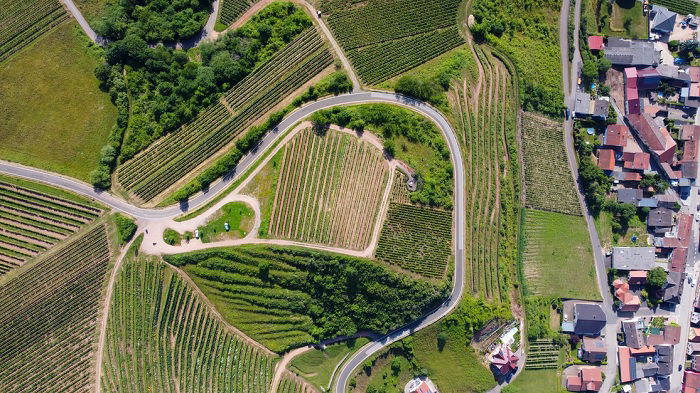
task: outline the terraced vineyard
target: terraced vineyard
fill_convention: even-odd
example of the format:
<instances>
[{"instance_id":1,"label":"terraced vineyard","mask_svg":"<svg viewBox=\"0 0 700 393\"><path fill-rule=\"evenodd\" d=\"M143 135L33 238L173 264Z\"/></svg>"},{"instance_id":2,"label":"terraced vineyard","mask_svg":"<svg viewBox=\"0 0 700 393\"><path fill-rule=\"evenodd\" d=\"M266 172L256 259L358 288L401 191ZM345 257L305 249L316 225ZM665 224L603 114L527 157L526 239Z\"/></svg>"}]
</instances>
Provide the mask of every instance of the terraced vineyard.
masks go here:
<instances>
[{"instance_id":1,"label":"terraced vineyard","mask_svg":"<svg viewBox=\"0 0 700 393\"><path fill-rule=\"evenodd\" d=\"M70 17L58 0L38 0L30 1L0 0L0 36L0 63L29 44L36 39Z\"/></svg>"},{"instance_id":2,"label":"terraced vineyard","mask_svg":"<svg viewBox=\"0 0 700 393\"><path fill-rule=\"evenodd\" d=\"M562 124L532 113L524 112L522 116L523 150L525 169L525 180L526 202L528 207L574 215L581 215L580 205L572 176L570 172L563 142L564 138Z\"/></svg>"},{"instance_id":3,"label":"terraced vineyard","mask_svg":"<svg viewBox=\"0 0 700 393\"><path fill-rule=\"evenodd\" d=\"M156 259L146 258L132 258L125 263L118 275L111 305L103 363L102 392L176 392L180 391L217 392L221 391L259 393L268 393L277 357L269 351L250 344L247 340L234 332L215 316L198 294L175 271Z\"/></svg>"},{"instance_id":4,"label":"terraced vineyard","mask_svg":"<svg viewBox=\"0 0 700 393\"><path fill-rule=\"evenodd\" d=\"M376 84L417 66L465 42L457 31L457 12L461 2L457 0L400 0L396 1L372 0L361 2L337 0L323 0L320 7L324 13L328 14L328 24L339 43L345 51L365 84Z\"/></svg>"},{"instance_id":5,"label":"terraced vineyard","mask_svg":"<svg viewBox=\"0 0 700 393\"><path fill-rule=\"evenodd\" d=\"M289 372L285 372L280 382L277 392L280 393L318 393L311 385L307 383L297 376Z\"/></svg>"},{"instance_id":6,"label":"terraced vineyard","mask_svg":"<svg viewBox=\"0 0 700 393\"><path fill-rule=\"evenodd\" d=\"M478 61L483 71L481 83L468 77L452 84L449 95L452 110L456 119L463 153L466 172L466 219L465 254L468 268L466 280L470 285L472 293L495 299L505 300L508 290L507 275L503 270L514 264L512 256L504 254L505 244L516 245L518 214L517 210L519 194L519 161L517 157L516 135L517 115L517 86L506 66L483 47L475 46Z\"/></svg>"},{"instance_id":7,"label":"terraced vineyard","mask_svg":"<svg viewBox=\"0 0 700 393\"><path fill-rule=\"evenodd\" d=\"M0 392L53 392L57 391L92 392L94 387L94 361L97 333L96 322L110 262L110 249L106 224L99 224L46 257L19 271L9 280L0 281L0 375Z\"/></svg>"},{"instance_id":8,"label":"terraced vineyard","mask_svg":"<svg viewBox=\"0 0 700 393\"><path fill-rule=\"evenodd\" d=\"M0 276L15 268L23 265L26 261L43 253L50 249L57 243L83 228L102 214L102 210L79 197L68 198L58 190L48 187L17 180L2 176L0 180Z\"/></svg>"},{"instance_id":9,"label":"terraced vineyard","mask_svg":"<svg viewBox=\"0 0 700 393\"><path fill-rule=\"evenodd\" d=\"M330 130L324 135L319 135L311 129L304 129L290 141L284 152L270 220L269 233L273 237L323 244L357 250L366 248L369 244L389 177L388 163L379 149L353 136L338 131Z\"/></svg>"},{"instance_id":10,"label":"terraced vineyard","mask_svg":"<svg viewBox=\"0 0 700 393\"><path fill-rule=\"evenodd\" d=\"M666 7L670 10L674 12L678 13L682 16L689 14L697 14L700 7L697 2L695 2L692 0L650 0L651 4L657 4Z\"/></svg>"},{"instance_id":11,"label":"terraced vineyard","mask_svg":"<svg viewBox=\"0 0 700 393\"><path fill-rule=\"evenodd\" d=\"M237 248L214 249L193 253L164 256L168 262L180 267L188 274L227 321L271 350L278 352L322 339L355 333L358 329L385 332L415 319L444 296L443 289L424 281L412 280L371 261L334 254L311 251L299 248L286 248L267 246L242 246Z\"/></svg>"},{"instance_id":12,"label":"terraced vineyard","mask_svg":"<svg viewBox=\"0 0 700 393\"><path fill-rule=\"evenodd\" d=\"M250 8L251 4L251 0L221 0L219 15L219 22L227 26L232 24L244 13Z\"/></svg>"},{"instance_id":13,"label":"terraced vineyard","mask_svg":"<svg viewBox=\"0 0 700 393\"><path fill-rule=\"evenodd\" d=\"M549 339L538 339L529 342L528 347L527 360L525 366L526 369L538 369L557 368L559 360L559 346L554 343Z\"/></svg>"},{"instance_id":14,"label":"terraced vineyard","mask_svg":"<svg viewBox=\"0 0 700 393\"><path fill-rule=\"evenodd\" d=\"M315 28L309 28L231 89L225 95L219 102L206 110L190 123L162 138L153 145L120 167L117 173L119 184L140 200L146 202L155 198L233 141L258 119L323 70L332 64L334 58Z\"/></svg>"},{"instance_id":15,"label":"terraced vineyard","mask_svg":"<svg viewBox=\"0 0 700 393\"><path fill-rule=\"evenodd\" d=\"M451 233L452 225L452 212L427 208L406 204L391 202L389 206L387 217L381 232L375 253L376 258L384 262L395 265L426 277L439 278L444 276L452 250L452 237Z\"/></svg>"}]
</instances>

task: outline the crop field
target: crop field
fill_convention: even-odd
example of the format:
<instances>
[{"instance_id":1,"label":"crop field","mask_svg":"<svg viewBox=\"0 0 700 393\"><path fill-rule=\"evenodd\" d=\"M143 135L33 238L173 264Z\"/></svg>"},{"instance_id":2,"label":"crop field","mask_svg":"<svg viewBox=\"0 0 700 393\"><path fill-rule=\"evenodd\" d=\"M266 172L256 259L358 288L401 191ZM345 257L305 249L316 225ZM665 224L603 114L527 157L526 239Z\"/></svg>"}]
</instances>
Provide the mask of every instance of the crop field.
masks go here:
<instances>
[{"instance_id":1,"label":"crop field","mask_svg":"<svg viewBox=\"0 0 700 393\"><path fill-rule=\"evenodd\" d=\"M557 368L559 363L559 356L560 348L557 344L553 343L551 339L538 339L528 343L527 361L525 367L527 369L536 369Z\"/></svg>"},{"instance_id":2,"label":"crop field","mask_svg":"<svg viewBox=\"0 0 700 393\"><path fill-rule=\"evenodd\" d=\"M117 173L117 178L121 186L146 203L162 193L239 136L260 117L281 102L290 94L301 87L333 62L333 57L315 28L309 28L231 89L225 95L219 102L201 113L195 120L162 138L153 145L120 167Z\"/></svg>"},{"instance_id":3,"label":"crop field","mask_svg":"<svg viewBox=\"0 0 700 393\"><path fill-rule=\"evenodd\" d=\"M0 275L4 274L15 268L23 265L26 261L39 255L50 249L59 242L87 225L102 214L102 210L85 201L61 197L59 191L50 187L35 185L33 188L29 182L19 182L13 178L0 177Z\"/></svg>"},{"instance_id":4,"label":"crop field","mask_svg":"<svg viewBox=\"0 0 700 393\"><path fill-rule=\"evenodd\" d=\"M270 220L269 233L272 237L324 244L358 250L366 248L369 244L389 177L389 167L381 151L374 146L355 137L338 131L330 130L324 135L319 135L311 129L304 129L289 142L284 152Z\"/></svg>"},{"instance_id":5,"label":"crop field","mask_svg":"<svg viewBox=\"0 0 700 393\"><path fill-rule=\"evenodd\" d=\"M310 385L297 376L289 372L285 372L280 382L277 392L280 393L317 393L317 391Z\"/></svg>"},{"instance_id":6,"label":"crop field","mask_svg":"<svg viewBox=\"0 0 700 393\"><path fill-rule=\"evenodd\" d=\"M391 1L373 0L362 2L351 2L339 0L323 0L320 7L328 17L328 24L339 43L347 53L363 82L367 84L376 84L417 66L465 42L457 31L457 12L461 2L457 0L405 0Z\"/></svg>"},{"instance_id":7,"label":"crop field","mask_svg":"<svg viewBox=\"0 0 700 393\"><path fill-rule=\"evenodd\" d=\"M375 253L377 259L400 267L423 276L433 278L442 278L445 274L449 259L452 254L452 212L412 205L390 202L387 217L381 232Z\"/></svg>"},{"instance_id":8,"label":"crop field","mask_svg":"<svg viewBox=\"0 0 700 393\"><path fill-rule=\"evenodd\" d=\"M583 217L551 212L527 209L525 215L525 235L523 259L523 272L525 280L525 290L527 294L532 295L552 296L560 298L570 298L596 300L600 297L596 283L596 276L591 245L585 221Z\"/></svg>"},{"instance_id":9,"label":"crop field","mask_svg":"<svg viewBox=\"0 0 700 393\"><path fill-rule=\"evenodd\" d=\"M692 0L650 0L651 4L657 4L665 7L672 11L684 16L688 14L698 14L699 7L698 3Z\"/></svg>"},{"instance_id":10,"label":"crop field","mask_svg":"<svg viewBox=\"0 0 700 393\"><path fill-rule=\"evenodd\" d=\"M465 253L468 265L467 278L473 294L480 294L488 298L505 300L509 286L504 278L508 276L506 269L514 263L503 252L504 244L516 245L518 213L512 208L518 204L519 192L519 161L517 156L516 131L518 110L517 105L517 85L506 66L482 46L475 46L478 61L483 69L483 75L480 83L473 79L462 80L452 84L449 94L449 101L460 132L459 137L465 159L466 177L466 222Z\"/></svg>"},{"instance_id":11,"label":"crop field","mask_svg":"<svg viewBox=\"0 0 700 393\"><path fill-rule=\"evenodd\" d=\"M106 224L99 224L84 234L32 265L17 271L11 280L0 280L0 380L0 392L49 392L56 391L91 392L94 387L94 359L97 335L97 321L103 289L110 265L110 248Z\"/></svg>"},{"instance_id":12,"label":"crop field","mask_svg":"<svg viewBox=\"0 0 700 393\"><path fill-rule=\"evenodd\" d=\"M561 123L525 111L522 116L522 133L525 174L526 205L531 208L581 216L580 206L573 178L570 172L563 142L564 135Z\"/></svg>"},{"instance_id":13,"label":"crop field","mask_svg":"<svg viewBox=\"0 0 700 393\"><path fill-rule=\"evenodd\" d=\"M244 13L250 8L251 4L251 0L221 0L222 2L220 6L219 17L219 22L227 26L232 24Z\"/></svg>"},{"instance_id":14,"label":"crop field","mask_svg":"<svg viewBox=\"0 0 700 393\"><path fill-rule=\"evenodd\" d=\"M424 310L444 296L441 290L433 284L408 278L371 261L334 254L311 251L299 248L288 248L265 246L244 246L233 248L224 248L184 254L165 256L166 261L179 267L188 274L226 320L250 337L277 353L309 343L343 334L353 334L359 329L385 332L420 316Z\"/></svg>"},{"instance_id":15,"label":"crop field","mask_svg":"<svg viewBox=\"0 0 700 393\"><path fill-rule=\"evenodd\" d=\"M29 44L34 40L70 17L58 0L40 0L30 1L0 0L0 43L0 63Z\"/></svg>"},{"instance_id":16,"label":"crop field","mask_svg":"<svg viewBox=\"0 0 700 393\"><path fill-rule=\"evenodd\" d=\"M132 258L122 267L116 282L109 316L103 363L102 388L103 392L173 392L184 391L215 392L228 391L258 393L268 393L277 357L268 351L253 345L230 329L217 317L194 289L171 268L156 259Z\"/></svg>"}]
</instances>

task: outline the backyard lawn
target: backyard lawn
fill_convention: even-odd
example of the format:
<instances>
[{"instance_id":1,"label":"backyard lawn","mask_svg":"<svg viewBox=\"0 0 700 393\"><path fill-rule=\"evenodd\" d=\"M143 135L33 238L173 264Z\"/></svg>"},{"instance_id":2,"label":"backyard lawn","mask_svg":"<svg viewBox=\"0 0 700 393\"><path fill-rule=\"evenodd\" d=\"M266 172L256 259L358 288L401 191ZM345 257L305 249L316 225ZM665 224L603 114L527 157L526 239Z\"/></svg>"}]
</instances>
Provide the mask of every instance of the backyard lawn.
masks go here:
<instances>
[{"instance_id":1,"label":"backyard lawn","mask_svg":"<svg viewBox=\"0 0 700 393\"><path fill-rule=\"evenodd\" d=\"M597 287L593 255L585 221L583 217L528 209L526 213L525 226L526 243L523 258L523 269L527 293L532 295L551 296L562 298L593 299L600 299Z\"/></svg>"},{"instance_id":2,"label":"backyard lawn","mask_svg":"<svg viewBox=\"0 0 700 393\"><path fill-rule=\"evenodd\" d=\"M204 243L220 240L229 239L239 239L246 236L253 226L255 213L246 203L240 202L233 202L224 205L207 224L198 228L200 233L201 238ZM225 223L229 223L229 230L225 230Z\"/></svg>"},{"instance_id":3,"label":"backyard lawn","mask_svg":"<svg viewBox=\"0 0 700 393\"><path fill-rule=\"evenodd\" d=\"M509 387L508 393L530 393L534 392L543 393L558 393L567 391L561 386L561 383L559 373L557 369L545 369L541 370L523 370Z\"/></svg>"},{"instance_id":4,"label":"backyard lawn","mask_svg":"<svg viewBox=\"0 0 700 393\"><path fill-rule=\"evenodd\" d=\"M107 94L100 91L94 71L101 60L88 50L74 22L63 24L17 55L0 65L0 151L0 158L56 172L87 181L91 170L97 166L100 152L116 119L116 111Z\"/></svg>"},{"instance_id":5,"label":"backyard lawn","mask_svg":"<svg viewBox=\"0 0 700 393\"><path fill-rule=\"evenodd\" d=\"M605 35L636 39L643 39L648 38L648 21L647 17L643 15L643 9L642 2L634 0L616 0L608 10L607 2L600 5L600 17L605 23L602 31Z\"/></svg>"},{"instance_id":6,"label":"backyard lawn","mask_svg":"<svg viewBox=\"0 0 700 393\"><path fill-rule=\"evenodd\" d=\"M618 246L649 246L648 241L649 235L646 229L646 223L636 216L631 219L627 231L623 234L614 235L612 229L612 217L609 212L603 211L595 219L595 225L598 232L602 247L607 248ZM633 236L637 236L636 243L632 241Z\"/></svg>"}]
</instances>

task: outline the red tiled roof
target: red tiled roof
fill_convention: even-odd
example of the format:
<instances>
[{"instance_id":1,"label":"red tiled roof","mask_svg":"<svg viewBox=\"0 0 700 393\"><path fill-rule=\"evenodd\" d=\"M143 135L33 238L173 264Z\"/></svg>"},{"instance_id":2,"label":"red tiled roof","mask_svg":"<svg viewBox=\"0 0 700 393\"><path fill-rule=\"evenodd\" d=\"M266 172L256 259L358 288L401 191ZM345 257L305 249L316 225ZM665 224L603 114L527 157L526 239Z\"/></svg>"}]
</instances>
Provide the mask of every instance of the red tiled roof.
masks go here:
<instances>
[{"instance_id":1,"label":"red tiled roof","mask_svg":"<svg viewBox=\"0 0 700 393\"><path fill-rule=\"evenodd\" d=\"M686 388L691 387L689 388L700 389L700 373L696 373L691 371L685 371L684 380L684 385Z\"/></svg>"},{"instance_id":2,"label":"red tiled roof","mask_svg":"<svg viewBox=\"0 0 700 393\"><path fill-rule=\"evenodd\" d=\"M700 67L694 66L687 68L687 71L690 77L692 82L700 82Z\"/></svg>"},{"instance_id":3,"label":"red tiled roof","mask_svg":"<svg viewBox=\"0 0 700 393\"><path fill-rule=\"evenodd\" d=\"M631 182L636 181L638 182L642 180L642 175L636 172L624 172L623 175L623 180Z\"/></svg>"},{"instance_id":4,"label":"red tiled roof","mask_svg":"<svg viewBox=\"0 0 700 393\"><path fill-rule=\"evenodd\" d=\"M674 345L678 344L680 342L681 328L680 326L664 326L664 340L665 344Z\"/></svg>"},{"instance_id":5,"label":"red tiled roof","mask_svg":"<svg viewBox=\"0 0 700 393\"><path fill-rule=\"evenodd\" d=\"M679 214L677 217L678 237L681 243L682 247L688 247L690 243L690 238L692 234L692 227L693 219L692 215L688 214Z\"/></svg>"},{"instance_id":6,"label":"red tiled roof","mask_svg":"<svg viewBox=\"0 0 700 393\"><path fill-rule=\"evenodd\" d=\"M659 72L654 68L649 68L651 69L647 69L639 70L637 72L637 77L641 78L652 77L656 77L660 76Z\"/></svg>"},{"instance_id":7,"label":"red tiled roof","mask_svg":"<svg viewBox=\"0 0 700 393\"><path fill-rule=\"evenodd\" d=\"M652 355L656 353L656 351L654 347L650 345L647 345L637 349L633 348L628 348L630 355L634 356L645 355ZM660 343L663 343L663 337L661 341ZM649 335L648 338L652 336L653 335Z\"/></svg>"},{"instance_id":8,"label":"red tiled roof","mask_svg":"<svg viewBox=\"0 0 700 393\"><path fill-rule=\"evenodd\" d=\"M631 357L630 352L630 348L625 346L619 346L618 349L619 364L620 374L620 382L625 383L632 381L630 366L630 359Z\"/></svg>"},{"instance_id":9,"label":"red tiled roof","mask_svg":"<svg viewBox=\"0 0 700 393\"><path fill-rule=\"evenodd\" d=\"M615 151L611 149L599 149L598 165L601 169L610 171L614 170L615 164Z\"/></svg>"},{"instance_id":10,"label":"red tiled roof","mask_svg":"<svg viewBox=\"0 0 700 393\"><path fill-rule=\"evenodd\" d=\"M624 162L624 168L629 169L647 171L650 167L650 155L647 153L636 153L624 152L622 158Z\"/></svg>"},{"instance_id":11,"label":"red tiled roof","mask_svg":"<svg viewBox=\"0 0 700 393\"><path fill-rule=\"evenodd\" d=\"M625 89L626 94L626 98L628 101L637 99L639 98L638 93L638 91L636 86L627 86Z\"/></svg>"},{"instance_id":12,"label":"red tiled roof","mask_svg":"<svg viewBox=\"0 0 700 393\"><path fill-rule=\"evenodd\" d=\"M604 144L610 146L624 147L626 145L628 136L629 134L629 130L627 126L623 124L613 124L608 126L605 133L604 140Z\"/></svg>"},{"instance_id":13,"label":"red tiled roof","mask_svg":"<svg viewBox=\"0 0 700 393\"><path fill-rule=\"evenodd\" d=\"M588 39L588 45L590 50L602 50L604 45L603 42L603 37L601 36L589 36Z\"/></svg>"},{"instance_id":14,"label":"red tiled roof","mask_svg":"<svg viewBox=\"0 0 700 393\"><path fill-rule=\"evenodd\" d=\"M671 260L670 270L676 272L685 272L685 265L687 257L687 248L676 248L673 252Z\"/></svg>"},{"instance_id":15,"label":"red tiled roof","mask_svg":"<svg viewBox=\"0 0 700 393\"><path fill-rule=\"evenodd\" d=\"M636 79L637 77L637 69L634 67L629 67L624 69L624 75L626 79Z\"/></svg>"},{"instance_id":16,"label":"red tiled roof","mask_svg":"<svg viewBox=\"0 0 700 393\"><path fill-rule=\"evenodd\" d=\"M692 83L691 83L689 91L689 97L700 97L700 83L694 82Z\"/></svg>"},{"instance_id":17,"label":"red tiled roof","mask_svg":"<svg viewBox=\"0 0 700 393\"><path fill-rule=\"evenodd\" d=\"M628 283L630 284L637 285L645 284L646 282L647 276L647 272L645 271L630 271L629 275L629 279Z\"/></svg>"},{"instance_id":18,"label":"red tiled roof","mask_svg":"<svg viewBox=\"0 0 700 393\"><path fill-rule=\"evenodd\" d=\"M650 115L646 114L629 114L628 119L644 143L659 157L662 162L667 162L673 159L673 153L677 145L666 128L658 125Z\"/></svg>"}]
</instances>

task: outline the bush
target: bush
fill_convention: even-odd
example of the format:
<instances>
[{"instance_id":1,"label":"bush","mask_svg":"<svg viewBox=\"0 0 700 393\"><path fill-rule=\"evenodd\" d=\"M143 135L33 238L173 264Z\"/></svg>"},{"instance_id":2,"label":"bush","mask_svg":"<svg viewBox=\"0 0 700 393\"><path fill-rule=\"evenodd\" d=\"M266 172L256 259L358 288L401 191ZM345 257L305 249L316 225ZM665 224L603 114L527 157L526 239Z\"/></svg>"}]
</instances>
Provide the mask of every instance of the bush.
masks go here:
<instances>
[{"instance_id":1,"label":"bush","mask_svg":"<svg viewBox=\"0 0 700 393\"><path fill-rule=\"evenodd\" d=\"M163 239L166 244L173 245L179 245L181 242L182 238L180 234L176 231L170 228L166 228L163 234Z\"/></svg>"},{"instance_id":2,"label":"bush","mask_svg":"<svg viewBox=\"0 0 700 393\"><path fill-rule=\"evenodd\" d=\"M127 243L133 236L137 230L137 226L135 222L131 219L121 214L117 213L115 216L115 221L117 228L117 232L119 243L119 245L123 245Z\"/></svg>"},{"instance_id":3,"label":"bush","mask_svg":"<svg viewBox=\"0 0 700 393\"><path fill-rule=\"evenodd\" d=\"M432 81L409 75L400 77L395 86L395 91L398 93L413 97L425 101L430 101L437 95L441 94L441 89L439 85Z\"/></svg>"},{"instance_id":4,"label":"bush","mask_svg":"<svg viewBox=\"0 0 700 393\"><path fill-rule=\"evenodd\" d=\"M667 278L667 273L660 267L655 267L648 272L647 281L649 286L653 288L657 288L657 289L661 288L666 284Z\"/></svg>"},{"instance_id":5,"label":"bush","mask_svg":"<svg viewBox=\"0 0 700 393\"><path fill-rule=\"evenodd\" d=\"M91 172L90 177L90 181L93 186L98 189L105 190L109 189L111 186L111 181L110 168L104 165L101 165Z\"/></svg>"}]
</instances>

